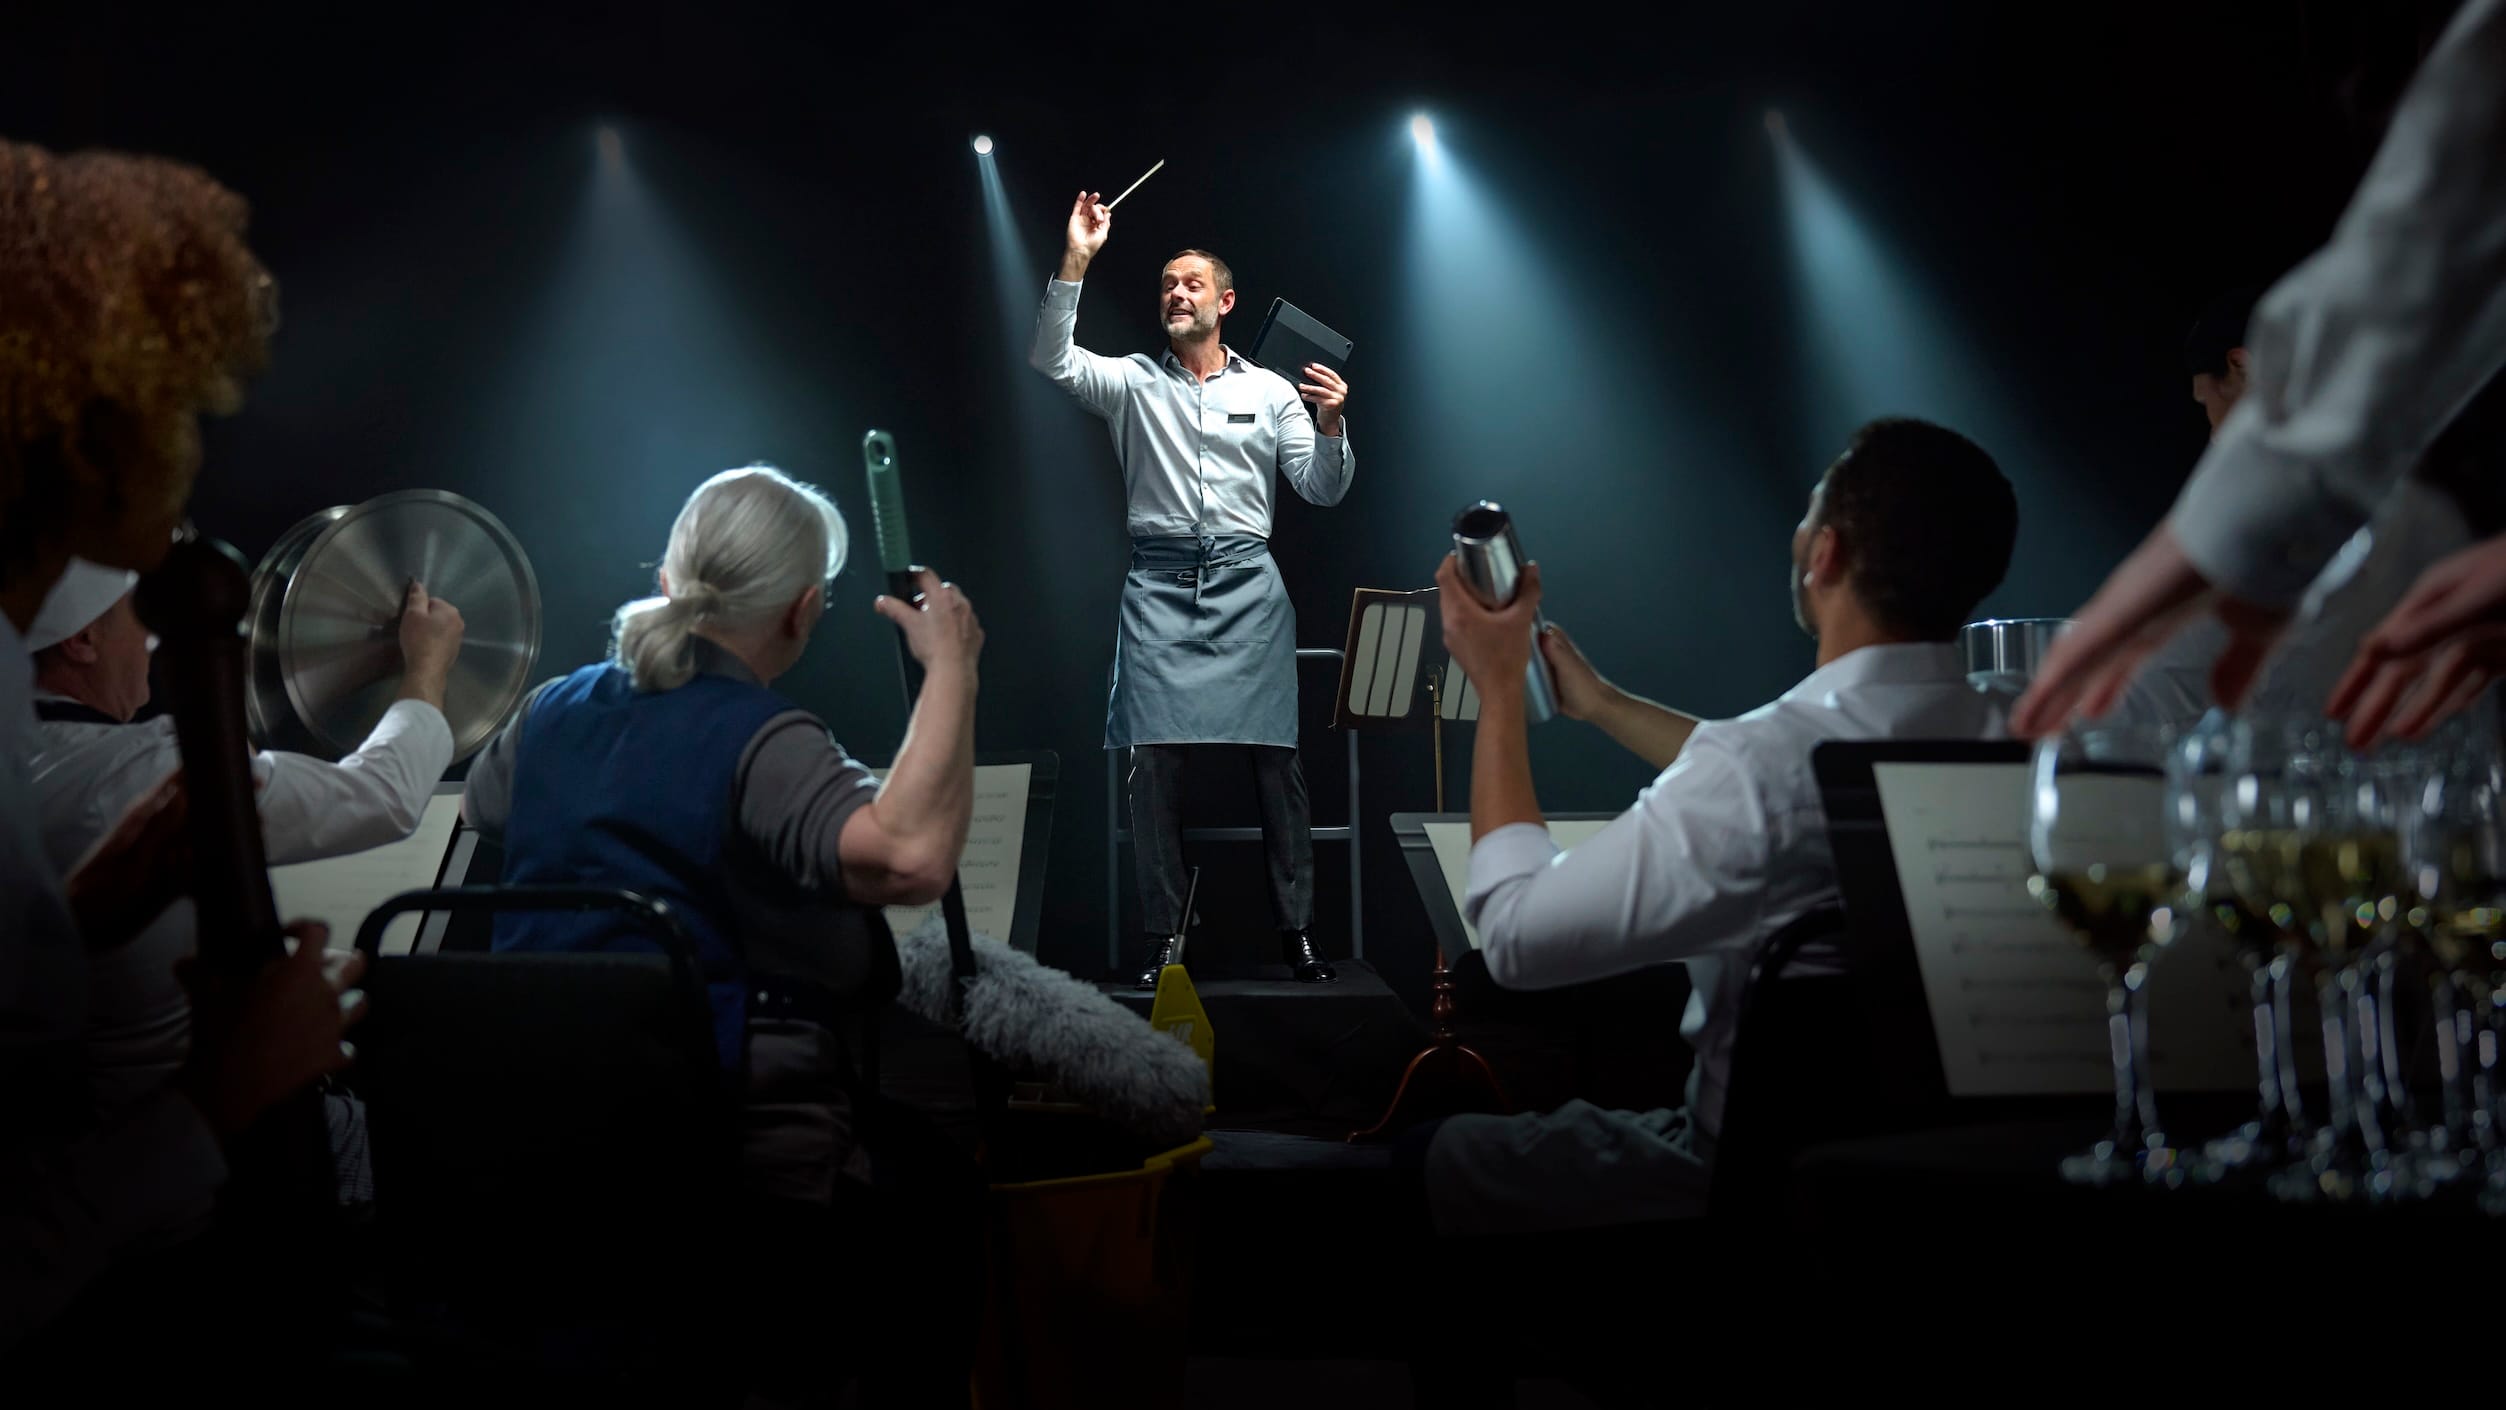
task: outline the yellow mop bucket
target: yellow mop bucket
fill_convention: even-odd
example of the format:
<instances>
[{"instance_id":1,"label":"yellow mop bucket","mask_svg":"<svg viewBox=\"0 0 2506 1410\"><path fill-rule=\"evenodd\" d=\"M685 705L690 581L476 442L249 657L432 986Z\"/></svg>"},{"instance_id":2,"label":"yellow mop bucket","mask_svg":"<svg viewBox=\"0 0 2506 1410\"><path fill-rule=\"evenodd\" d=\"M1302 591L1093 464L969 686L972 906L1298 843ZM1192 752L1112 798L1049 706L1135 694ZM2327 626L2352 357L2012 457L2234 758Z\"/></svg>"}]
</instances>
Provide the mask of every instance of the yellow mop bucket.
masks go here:
<instances>
[{"instance_id":1,"label":"yellow mop bucket","mask_svg":"<svg viewBox=\"0 0 2506 1410\"><path fill-rule=\"evenodd\" d=\"M973 1389L978 1410L1116 1410L1183 1405L1194 1253L1198 1240L1198 1166L1213 1144L1205 1136L1120 1171L993 1185L990 1192L989 1289Z\"/></svg>"}]
</instances>

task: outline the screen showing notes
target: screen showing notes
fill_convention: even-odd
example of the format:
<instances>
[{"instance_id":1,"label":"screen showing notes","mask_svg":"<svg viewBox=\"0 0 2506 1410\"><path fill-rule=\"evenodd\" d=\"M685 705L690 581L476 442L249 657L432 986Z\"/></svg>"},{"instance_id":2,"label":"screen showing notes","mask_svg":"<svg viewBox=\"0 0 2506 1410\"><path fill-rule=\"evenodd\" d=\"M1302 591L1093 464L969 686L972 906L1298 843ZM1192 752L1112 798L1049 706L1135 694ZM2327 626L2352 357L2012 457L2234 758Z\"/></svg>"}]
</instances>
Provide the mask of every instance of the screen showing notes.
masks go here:
<instances>
[{"instance_id":1,"label":"screen showing notes","mask_svg":"<svg viewBox=\"0 0 2506 1410\"><path fill-rule=\"evenodd\" d=\"M1032 764L979 765L975 770L973 810L966 847L961 858L959 876L971 930L1009 943L1014 919ZM921 907L889 907L885 913L893 933L902 938L941 909L937 903ZM873 770L884 781L888 770Z\"/></svg>"},{"instance_id":2,"label":"screen showing notes","mask_svg":"<svg viewBox=\"0 0 2506 1410\"><path fill-rule=\"evenodd\" d=\"M2107 1033L2106 988L2087 949L2028 892L2029 769L2023 764L1875 764L1873 772L1949 1089L1956 1096L2015 1096L2112 1091L2114 1080ZM2228 1091L2252 1086L2254 1070L2247 970L2214 928L2200 923L2184 928L2152 965L2149 977L2151 1067L2161 1088Z\"/></svg>"}]
</instances>

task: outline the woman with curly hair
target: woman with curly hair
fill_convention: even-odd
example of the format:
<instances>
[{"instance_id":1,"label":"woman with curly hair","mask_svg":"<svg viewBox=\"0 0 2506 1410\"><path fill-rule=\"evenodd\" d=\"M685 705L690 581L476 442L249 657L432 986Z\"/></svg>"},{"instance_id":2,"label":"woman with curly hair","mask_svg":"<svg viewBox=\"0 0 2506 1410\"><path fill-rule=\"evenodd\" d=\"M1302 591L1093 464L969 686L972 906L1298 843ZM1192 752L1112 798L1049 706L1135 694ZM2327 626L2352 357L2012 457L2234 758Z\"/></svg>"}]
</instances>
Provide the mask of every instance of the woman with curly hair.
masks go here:
<instances>
[{"instance_id":1,"label":"woman with curly hair","mask_svg":"<svg viewBox=\"0 0 2506 1410\"><path fill-rule=\"evenodd\" d=\"M272 963L164 1089L94 1124L81 1107L88 951L129 937L82 930L71 897L91 873L126 878L149 871L128 861L165 833L177 786L146 797L64 884L44 856L23 761L33 718L26 632L72 557L145 572L166 556L201 460L199 416L234 411L276 325L275 285L244 242L245 202L196 169L162 160L100 152L64 156L0 139L0 1353L55 1317L129 1251L201 1228L225 1175L222 1145L278 1100L342 1062L340 992L323 972L319 930L300 930L296 956Z\"/></svg>"}]
</instances>

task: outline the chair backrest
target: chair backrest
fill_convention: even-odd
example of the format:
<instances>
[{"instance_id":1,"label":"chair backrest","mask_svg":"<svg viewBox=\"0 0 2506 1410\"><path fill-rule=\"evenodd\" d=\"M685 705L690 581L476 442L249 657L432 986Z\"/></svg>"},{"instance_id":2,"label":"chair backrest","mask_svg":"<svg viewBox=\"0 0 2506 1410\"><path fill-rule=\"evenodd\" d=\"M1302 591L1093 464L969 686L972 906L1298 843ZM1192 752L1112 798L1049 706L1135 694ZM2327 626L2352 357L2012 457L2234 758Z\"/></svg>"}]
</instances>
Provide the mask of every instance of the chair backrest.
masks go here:
<instances>
[{"instance_id":1,"label":"chair backrest","mask_svg":"<svg viewBox=\"0 0 2506 1410\"><path fill-rule=\"evenodd\" d=\"M666 954L455 953L372 958L365 982L372 1008L357 1032L356 1087L368 1105L379 1239L396 1297L445 1311L470 1330L522 1346L541 1344L554 1328L618 1322L626 1309L686 1308L694 1300L720 1300L716 1260L731 1243L737 1162L735 1096L717 1058L692 946L664 907L628 893L581 888L467 889L395 897L360 932L361 948L398 912L589 906L630 914L662 940Z\"/></svg>"},{"instance_id":2,"label":"chair backrest","mask_svg":"<svg viewBox=\"0 0 2506 1410\"><path fill-rule=\"evenodd\" d=\"M1929 1050L1926 1016L1892 1012L1899 987L1867 973L1786 977L1784 971L1812 942L1848 940L1843 910L1823 907L1794 921L1758 948L1741 998L1721 1126L1711 1176L1709 1207L1717 1218L1749 1218L1779 1211L1793 1159L1806 1146L1901 1128L1927 1118L1929 1108L1909 1096L1908 1070Z\"/></svg>"}]
</instances>

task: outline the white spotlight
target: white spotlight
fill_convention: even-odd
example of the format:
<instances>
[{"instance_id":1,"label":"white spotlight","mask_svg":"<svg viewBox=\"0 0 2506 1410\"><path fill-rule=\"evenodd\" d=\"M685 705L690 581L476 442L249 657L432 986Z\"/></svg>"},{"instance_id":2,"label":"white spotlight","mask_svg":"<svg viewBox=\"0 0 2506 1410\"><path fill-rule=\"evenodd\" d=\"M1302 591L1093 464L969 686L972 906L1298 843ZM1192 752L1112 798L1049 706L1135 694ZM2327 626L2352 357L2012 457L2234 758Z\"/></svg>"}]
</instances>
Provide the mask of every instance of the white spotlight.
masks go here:
<instances>
[{"instance_id":1,"label":"white spotlight","mask_svg":"<svg viewBox=\"0 0 2506 1410\"><path fill-rule=\"evenodd\" d=\"M1764 119L1765 127L1771 138L1780 143L1788 141L1788 129L1784 115L1779 109L1769 108L1765 114Z\"/></svg>"},{"instance_id":2,"label":"white spotlight","mask_svg":"<svg viewBox=\"0 0 2506 1410\"><path fill-rule=\"evenodd\" d=\"M1413 115L1409 124L1410 132L1415 142L1422 148L1431 148L1435 141L1435 130L1431 119L1426 113L1421 112Z\"/></svg>"},{"instance_id":3,"label":"white spotlight","mask_svg":"<svg viewBox=\"0 0 2506 1410\"><path fill-rule=\"evenodd\" d=\"M623 147L622 136L614 126L604 124L596 130L596 148L603 162L614 167L623 161Z\"/></svg>"},{"instance_id":4,"label":"white spotlight","mask_svg":"<svg viewBox=\"0 0 2506 1410\"><path fill-rule=\"evenodd\" d=\"M979 155L989 155L993 150L994 144L992 139L989 135L979 134L972 139L972 150Z\"/></svg>"}]
</instances>

